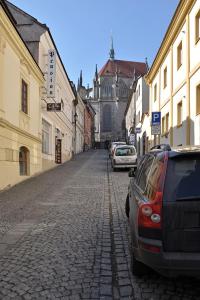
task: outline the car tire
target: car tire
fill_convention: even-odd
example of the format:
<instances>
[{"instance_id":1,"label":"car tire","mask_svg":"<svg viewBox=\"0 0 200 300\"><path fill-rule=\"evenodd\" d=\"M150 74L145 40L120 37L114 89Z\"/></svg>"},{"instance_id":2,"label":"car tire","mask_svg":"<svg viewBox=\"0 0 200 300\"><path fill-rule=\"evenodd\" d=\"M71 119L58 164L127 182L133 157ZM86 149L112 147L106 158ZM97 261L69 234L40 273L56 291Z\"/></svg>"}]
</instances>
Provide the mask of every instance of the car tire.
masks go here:
<instances>
[{"instance_id":1,"label":"car tire","mask_svg":"<svg viewBox=\"0 0 200 300\"><path fill-rule=\"evenodd\" d=\"M133 251L132 249L131 258L131 266L132 274L139 277L149 274L150 268L149 270L148 266L144 265L144 264L137 260L136 259Z\"/></svg>"},{"instance_id":2,"label":"car tire","mask_svg":"<svg viewBox=\"0 0 200 300\"><path fill-rule=\"evenodd\" d=\"M129 203L129 196L128 193L126 198L125 205L125 212L128 219L129 217L130 208Z\"/></svg>"}]
</instances>

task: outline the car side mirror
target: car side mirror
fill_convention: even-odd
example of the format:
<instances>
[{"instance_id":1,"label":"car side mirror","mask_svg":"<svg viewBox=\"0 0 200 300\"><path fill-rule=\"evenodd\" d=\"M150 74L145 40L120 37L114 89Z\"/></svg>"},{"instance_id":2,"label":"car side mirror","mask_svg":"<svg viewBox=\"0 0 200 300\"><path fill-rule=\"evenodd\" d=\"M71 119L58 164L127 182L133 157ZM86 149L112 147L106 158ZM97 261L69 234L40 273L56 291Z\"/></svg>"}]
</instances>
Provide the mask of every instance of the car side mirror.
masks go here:
<instances>
[{"instance_id":1,"label":"car side mirror","mask_svg":"<svg viewBox=\"0 0 200 300\"><path fill-rule=\"evenodd\" d=\"M135 173L137 168L135 168L137 167L133 168L129 171L128 176L131 177L135 177Z\"/></svg>"}]
</instances>

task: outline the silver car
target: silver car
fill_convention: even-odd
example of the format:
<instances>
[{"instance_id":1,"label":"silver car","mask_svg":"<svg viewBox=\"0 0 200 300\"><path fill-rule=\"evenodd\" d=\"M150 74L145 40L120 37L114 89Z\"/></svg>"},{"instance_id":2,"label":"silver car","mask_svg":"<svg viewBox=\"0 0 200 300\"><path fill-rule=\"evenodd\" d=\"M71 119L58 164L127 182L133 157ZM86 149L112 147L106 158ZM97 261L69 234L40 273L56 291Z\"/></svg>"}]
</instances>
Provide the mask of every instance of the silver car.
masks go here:
<instances>
[{"instance_id":1,"label":"silver car","mask_svg":"<svg viewBox=\"0 0 200 300\"><path fill-rule=\"evenodd\" d=\"M111 158L111 164L114 172L117 168L132 168L137 165L137 155L135 147L131 145L121 145L115 147L114 152Z\"/></svg>"},{"instance_id":2,"label":"silver car","mask_svg":"<svg viewBox=\"0 0 200 300\"><path fill-rule=\"evenodd\" d=\"M114 153L115 146L116 147L120 145L126 145L126 142L122 142L118 141L119 142L112 142L111 145L109 155L110 159Z\"/></svg>"}]
</instances>

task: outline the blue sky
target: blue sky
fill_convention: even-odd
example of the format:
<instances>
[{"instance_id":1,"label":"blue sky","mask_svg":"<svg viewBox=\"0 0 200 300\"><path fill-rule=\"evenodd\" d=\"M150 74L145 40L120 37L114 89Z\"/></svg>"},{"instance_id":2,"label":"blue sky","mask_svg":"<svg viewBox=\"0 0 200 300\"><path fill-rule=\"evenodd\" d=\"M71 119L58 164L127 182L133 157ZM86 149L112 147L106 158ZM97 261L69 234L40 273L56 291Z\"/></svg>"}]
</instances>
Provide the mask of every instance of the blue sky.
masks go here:
<instances>
[{"instance_id":1,"label":"blue sky","mask_svg":"<svg viewBox=\"0 0 200 300\"><path fill-rule=\"evenodd\" d=\"M69 76L76 84L81 68L83 71L83 84L92 83L96 63L99 69L105 64L109 56L110 42L110 35L112 30L114 41L114 46L117 59L136 61L144 61L147 56L150 65L152 63L172 17L178 4L179 0L80 0L11 0L9 1L31 14L41 22L47 24L51 31Z\"/></svg>"}]
</instances>

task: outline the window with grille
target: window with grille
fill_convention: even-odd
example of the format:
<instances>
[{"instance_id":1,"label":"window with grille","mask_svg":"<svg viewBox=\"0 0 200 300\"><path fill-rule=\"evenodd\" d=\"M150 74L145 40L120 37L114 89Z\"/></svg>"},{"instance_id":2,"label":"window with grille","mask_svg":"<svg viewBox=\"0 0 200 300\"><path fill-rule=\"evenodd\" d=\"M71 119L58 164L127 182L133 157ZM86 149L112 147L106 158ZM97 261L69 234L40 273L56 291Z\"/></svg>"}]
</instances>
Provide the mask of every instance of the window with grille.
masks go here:
<instances>
[{"instance_id":1,"label":"window with grille","mask_svg":"<svg viewBox=\"0 0 200 300\"><path fill-rule=\"evenodd\" d=\"M167 113L166 116L166 132L169 132L169 113Z\"/></svg>"},{"instance_id":2,"label":"window with grille","mask_svg":"<svg viewBox=\"0 0 200 300\"><path fill-rule=\"evenodd\" d=\"M200 39L200 10L199 10L195 18L195 32L196 44Z\"/></svg>"},{"instance_id":3,"label":"window with grille","mask_svg":"<svg viewBox=\"0 0 200 300\"><path fill-rule=\"evenodd\" d=\"M180 101L177 106L177 126L181 126L182 124L182 101Z\"/></svg>"},{"instance_id":4,"label":"window with grille","mask_svg":"<svg viewBox=\"0 0 200 300\"><path fill-rule=\"evenodd\" d=\"M44 120L42 120L42 152L46 154L50 154L50 146L51 130L51 125L47 122Z\"/></svg>"},{"instance_id":5,"label":"window with grille","mask_svg":"<svg viewBox=\"0 0 200 300\"><path fill-rule=\"evenodd\" d=\"M177 48L177 70L181 67L182 63L182 40Z\"/></svg>"},{"instance_id":6,"label":"window with grille","mask_svg":"<svg viewBox=\"0 0 200 300\"><path fill-rule=\"evenodd\" d=\"M157 84L155 84L154 87L154 103L157 99Z\"/></svg>"},{"instance_id":7,"label":"window with grille","mask_svg":"<svg viewBox=\"0 0 200 300\"><path fill-rule=\"evenodd\" d=\"M24 113L28 114L28 86L26 82L22 79L21 94L21 109Z\"/></svg>"},{"instance_id":8,"label":"window with grille","mask_svg":"<svg viewBox=\"0 0 200 300\"><path fill-rule=\"evenodd\" d=\"M163 88L166 88L167 86L167 67L165 67L163 77Z\"/></svg>"},{"instance_id":9,"label":"window with grille","mask_svg":"<svg viewBox=\"0 0 200 300\"><path fill-rule=\"evenodd\" d=\"M21 148L20 146L19 153L19 168L20 176L27 176L29 172L29 151L26 147L22 146Z\"/></svg>"},{"instance_id":10,"label":"window with grille","mask_svg":"<svg viewBox=\"0 0 200 300\"><path fill-rule=\"evenodd\" d=\"M200 83L196 88L196 114L200 114Z\"/></svg>"}]
</instances>

